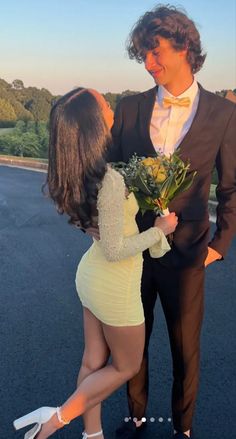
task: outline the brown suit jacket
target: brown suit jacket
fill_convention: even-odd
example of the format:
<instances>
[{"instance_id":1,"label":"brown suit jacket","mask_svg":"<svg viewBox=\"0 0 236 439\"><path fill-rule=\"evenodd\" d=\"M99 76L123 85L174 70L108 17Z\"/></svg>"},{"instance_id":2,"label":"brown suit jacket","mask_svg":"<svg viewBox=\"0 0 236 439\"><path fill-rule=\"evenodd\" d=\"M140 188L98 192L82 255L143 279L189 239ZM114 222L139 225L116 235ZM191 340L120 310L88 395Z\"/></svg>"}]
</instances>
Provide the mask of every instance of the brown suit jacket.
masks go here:
<instances>
[{"instance_id":1,"label":"brown suit jacket","mask_svg":"<svg viewBox=\"0 0 236 439\"><path fill-rule=\"evenodd\" d=\"M197 173L192 187L175 198L169 206L170 211L175 211L179 218L179 223L174 234L174 239L172 250L158 260L165 265L174 267L197 266L202 266L206 257L208 244L224 256L236 231L236 105L204 89L199 84L200 96L197 112L189 130L179 146L181 157L184 161L190 159L190 172L195 169ZM140 156L155 156L155 150L151 141L149 131L152 112L156 96L157 86L145 92L123 98L117 106L112 132L114 144L108 156L108 161L128 161L135 151ZM210 243L210 227L208 213L208 200L212 174L215 164L219 175L219 183L216 190L218 202L216 231ZM143 217L138 213L137 220L141 232L153 225L154 217L152 213L148 212ZM144 256L149 257L148 250Z\"/></svg>"}]
</instances>

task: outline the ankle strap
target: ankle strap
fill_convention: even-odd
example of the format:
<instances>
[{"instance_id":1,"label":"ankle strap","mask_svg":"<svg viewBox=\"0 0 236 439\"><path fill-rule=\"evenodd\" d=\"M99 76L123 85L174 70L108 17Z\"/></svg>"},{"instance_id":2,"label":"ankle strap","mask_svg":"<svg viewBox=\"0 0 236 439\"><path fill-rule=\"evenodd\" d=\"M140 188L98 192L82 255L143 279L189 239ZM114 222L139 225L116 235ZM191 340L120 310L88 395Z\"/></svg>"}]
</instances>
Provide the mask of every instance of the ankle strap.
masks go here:
<instances>
[{"instance_id":1,"label":"ankle strap","mask_svg":"<svg viewBox=\"0 0 236 439\"><path fill-rule=\"evenodd\" d=\"M64 419L61 415L60 408L62 407L57 407L56 410L57 415L59 422L60 422L64 425L68 425L70 422L70 420L68 420Z\"/></svg>"},{"instance_id":2,"label":"ankle strap","mask_svg":"<svg viewBox=\"0 0 236 439\"><path fill-rule=\"evenodd\" d=\"M103 430L100 430L102 431L92 434L88 435L85 431L82 433L83 439L85 439L99 436L103 434Z\"/></svg>"}]
</instances>

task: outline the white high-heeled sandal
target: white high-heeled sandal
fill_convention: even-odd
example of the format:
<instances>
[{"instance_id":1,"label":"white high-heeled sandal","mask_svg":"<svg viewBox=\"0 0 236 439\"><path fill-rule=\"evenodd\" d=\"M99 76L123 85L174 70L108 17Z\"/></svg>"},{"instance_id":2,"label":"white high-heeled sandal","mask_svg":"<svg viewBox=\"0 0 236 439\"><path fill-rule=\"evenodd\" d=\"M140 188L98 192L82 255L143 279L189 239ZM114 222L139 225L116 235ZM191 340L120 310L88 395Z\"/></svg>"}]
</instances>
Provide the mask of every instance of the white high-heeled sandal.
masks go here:
<instances>
[{"instance_id":1,"label":"white high-heeled sandal","mask_svg":"<svg viewBox=\"0 0 236 439\"><path fill-rule=\"evenodd\" d=\"M26 415L15 420L13 423L15 429L18 430L27 426L31 424L36 423L36 424L32 429L25 433L24 439L33 439L35 438L37 434L41 429L42 424L43 424L49 421L54 414L57 414L58 420L64 425L71 423L61 418L60 407L55 408L51 407L42 407L38 409Z\"/></svg>"},{"instance_id":2,"label":"white high-heeled sandal","mask_svg":"<svg viewBox=\"0 0 236 439\"><path fill-rule=\"evenodd\" d=\"M84 431L82 434L82 439L92 438L93 437L97 437L103 435L103 430L100 430L102 431L93 434L89 434L89 435Z\"/></svg>"}]
</instances>

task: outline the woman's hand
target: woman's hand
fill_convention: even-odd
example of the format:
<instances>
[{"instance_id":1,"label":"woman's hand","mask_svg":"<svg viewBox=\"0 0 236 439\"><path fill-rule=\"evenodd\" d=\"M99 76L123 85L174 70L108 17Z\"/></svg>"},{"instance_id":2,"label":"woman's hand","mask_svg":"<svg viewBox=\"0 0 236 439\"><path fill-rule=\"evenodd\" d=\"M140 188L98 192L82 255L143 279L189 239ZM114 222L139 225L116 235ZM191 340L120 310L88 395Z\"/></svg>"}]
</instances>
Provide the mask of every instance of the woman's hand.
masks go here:
<instances>
[{"instance_id":1,"label":"woman's hand","mask_svg":"<svg viewBox=\"0 0 236 439\"><path fill-rule=\"evenodd\" d=\"M178 222L178 218L175 213L176 212L173 212L169 214L169 215L161 217L158 217L155 219L154 226L160 228L166 236L174 232L177 226Z\"/></svg>"}]
</instances>

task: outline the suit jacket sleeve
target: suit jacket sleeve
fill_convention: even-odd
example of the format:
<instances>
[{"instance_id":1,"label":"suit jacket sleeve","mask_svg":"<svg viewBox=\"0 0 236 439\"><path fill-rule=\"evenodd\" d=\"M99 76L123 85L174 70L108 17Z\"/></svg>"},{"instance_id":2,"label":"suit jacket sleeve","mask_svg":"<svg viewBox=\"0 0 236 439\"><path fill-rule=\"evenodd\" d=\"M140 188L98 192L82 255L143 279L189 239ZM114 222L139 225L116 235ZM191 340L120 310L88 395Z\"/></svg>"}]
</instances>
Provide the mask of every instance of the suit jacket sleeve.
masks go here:
<instances>
[{"instance_id":1,"label":"suit jacket sleeve","mask_svg":"<svg viewBox=\"0 0 236 439\"><path fill-rule=\"evenodd\" d=\"M216 164L219 180L216 190L216 194L218 202L217 211L216 231L209 245L224 257L236 232L236 131L236 106L235 106L230 118L220 147L216 159Z\"/></svg>"}]
</instances>

